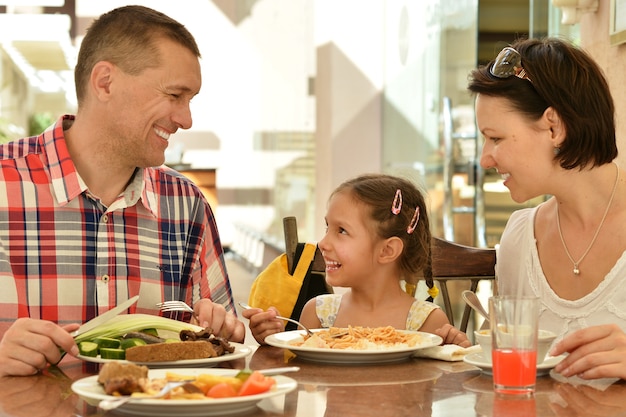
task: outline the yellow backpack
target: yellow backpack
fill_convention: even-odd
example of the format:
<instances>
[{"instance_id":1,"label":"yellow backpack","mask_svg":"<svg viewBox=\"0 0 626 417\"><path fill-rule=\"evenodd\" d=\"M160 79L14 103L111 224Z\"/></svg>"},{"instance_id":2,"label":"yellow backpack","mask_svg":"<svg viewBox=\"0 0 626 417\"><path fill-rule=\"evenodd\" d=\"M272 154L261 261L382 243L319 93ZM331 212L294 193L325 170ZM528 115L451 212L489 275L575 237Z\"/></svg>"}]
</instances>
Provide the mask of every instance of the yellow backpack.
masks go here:
<instances>
[{"instance_id":1,"label":"yellow backpack","mask_svg":"<svg viewBox=\"0 0 626 417\"><path fill-rule=\"evenodd\" d=\"M272 261L255 279L252 285L248 302L252 306L266 310L271 306L276 307L282 316L299 319L302 309L307 301L318 295L333 292L326 284L323 274L311 273L311 265L315 256L316 244L307 243L298 245L296 255L297 263L293 275L289 274L286 254L282 254ZM295 330L297 326L287 322L286 330ZM298 254L300 247L302 248L299 260Z\"/></svg>"}]
</instances>

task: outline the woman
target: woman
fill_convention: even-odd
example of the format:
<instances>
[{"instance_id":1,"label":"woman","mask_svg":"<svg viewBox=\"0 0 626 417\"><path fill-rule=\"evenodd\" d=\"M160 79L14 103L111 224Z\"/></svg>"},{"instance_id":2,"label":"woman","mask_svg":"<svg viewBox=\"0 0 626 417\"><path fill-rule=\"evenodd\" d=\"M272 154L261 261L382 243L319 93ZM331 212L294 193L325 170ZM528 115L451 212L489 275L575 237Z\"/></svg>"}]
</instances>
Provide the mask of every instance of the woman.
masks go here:
<instances>
[{"instance_id":1,"label":"woman","mask_svg":"<svg viewBox=\"0 0 626 417\"><path fill-rule=\"evenodd\" d=\"M625 175L613 161L617 156L613 101L602 71L588 54L563 39L521 40L502 50L495 60L471 72L469 90L476 95L476 118L478 127L485 139L480 166L497 169L515 202L522 202L541 195L551 195L548 200L534 208L520 210L512 215L501 238L497 269L499 292L503 294L530 294L541 298L540 328L556 331L561 340L551 350L551 355L570 354L554 369L563 375L591 379L605 377L626 378L626 287L622 282L626 272L626 192Z\"/></svg>"}]
</instances>

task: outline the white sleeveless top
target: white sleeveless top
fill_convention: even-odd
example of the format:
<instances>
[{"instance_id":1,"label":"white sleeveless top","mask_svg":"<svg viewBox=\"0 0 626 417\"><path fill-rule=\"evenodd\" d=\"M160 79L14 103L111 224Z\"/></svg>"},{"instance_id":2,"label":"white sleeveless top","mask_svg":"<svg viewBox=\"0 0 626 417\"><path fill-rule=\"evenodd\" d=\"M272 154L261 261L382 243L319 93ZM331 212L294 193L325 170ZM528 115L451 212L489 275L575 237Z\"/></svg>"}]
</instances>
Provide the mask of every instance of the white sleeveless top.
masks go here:
<instances>
[{"instance_id":1,"label":"white sleeveless top","mask_svg":"<svg viewBox=\"0 0 626 417\"><path fill-rule=\"evenodd\" d=\"M342 296L344 294L324 294L316 297L316 312L317 316L320 321L323 328L329 328L333 326L336 318L337 313L340 307ZM422 326L431 312L440 307L435 304L427 301L415 300L411 306L407 316L405 330L409 330L418 331Z\"/></svg>"},{"instance_id":2,"label":"white sleeveless top","mask_svg":"<svg viewBox=\"0 0 626 417\"><path fill-rule=\"evenodd\" d=\"M555 332L558 336L555 342L560 340L566 335L580 329L600 324L615 323L626 333L626 256L623 254L604 279L593 291L580 299L571 301L560 298L549 285L541 267L534 235L534 218L540 206L519 210L512 214L503 233L497 256L496 272L499 295L533 295L541 298L540 328Z\"/></svg>"}]
</instances>

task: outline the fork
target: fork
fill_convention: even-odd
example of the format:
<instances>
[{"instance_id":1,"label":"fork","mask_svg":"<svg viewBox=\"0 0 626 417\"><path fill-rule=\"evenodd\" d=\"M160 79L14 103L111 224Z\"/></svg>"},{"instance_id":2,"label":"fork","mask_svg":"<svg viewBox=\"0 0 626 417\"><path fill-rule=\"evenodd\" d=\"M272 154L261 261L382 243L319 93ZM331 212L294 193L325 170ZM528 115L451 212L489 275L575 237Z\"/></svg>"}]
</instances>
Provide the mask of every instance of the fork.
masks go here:
<instances>
[{"instance_id":1,"label":"fork","mask_svg":"<svg viewBox=\"0 0 626 417\"><path fill-rule=\"evenodd\" d=\"M276 318L279 319L294 323L306 331L308 336L313 336L314 334L311 330L298 321L293 319L280 316L277 315ZM249 309L254 308L249 305L243 302L239 302L238 304L243 308L245 309Z\"/></svg>"},{"instance_id":2,"label":"fork","mask_svg":"<svg viewBox=\"0 0 626 417\"><path fill-rule=\"evenodd\" d=\"M175 311L185 311L194 314L193 308L184 302L176 300L167 301L158 303L156 305L160 310L164 312Z\"/></svg>"},{"instance_id":3,"label":"fork","mask_svg":"<svg viewBox=\"0 0 626 417\"><path fill-rule=\"evenodd\" d=\"M139 401L149 399L157 399L161 398L165 396L174 389L178 387L183 386L195 380L190 378L189 380L171 381L166 383L162 389L156 394L151 396L125 396L113 399L106 399L101 401L98 405L99 408L106 411L114 409L119 407L131 401Z\"/></svg>"}]
</instances>

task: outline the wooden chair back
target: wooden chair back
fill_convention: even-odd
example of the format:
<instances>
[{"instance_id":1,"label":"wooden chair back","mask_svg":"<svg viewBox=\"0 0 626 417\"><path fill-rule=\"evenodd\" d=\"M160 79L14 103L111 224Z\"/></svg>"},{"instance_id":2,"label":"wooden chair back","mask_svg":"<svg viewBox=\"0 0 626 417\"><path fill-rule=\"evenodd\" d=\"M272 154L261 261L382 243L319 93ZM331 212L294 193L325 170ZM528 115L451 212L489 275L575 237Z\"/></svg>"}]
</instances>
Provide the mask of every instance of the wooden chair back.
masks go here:
<instances>
[{"instance_id":1,"label":"wooden chair back","mask_svg":"<svg viewBox=\"0 0 626 417\"><path fill-rule=\"evenodd\" d=\"M302 310L307 301L319 295L333 293L333 288L326 283L326 275L325 273L326 265L320 250L316 247L314 257L310 264L291 315L291 318L298 320ZM299 242L297 228L296 217L287 217L283 219L283 223L285 242L285 255L287 259L287 266L289 274L292 276L297 266L300 256L306 244L307 243ZM291 323L287 323L285 330L294 330L298 327Z\"/></svg>"},{"instance_id":2,"label":"wooden chair back","mask_svg":"<svg viewBox=\"0 0 626 417\"><path fill-rule=\"evenodd\" d=\"M463 245L434 237L432 243L432 269L433 279L439 284L446 314L450 322L454 324L452 305L447 285L451 281L470 281L469 290L476 291L480 280L495 280L496 251L492 248L480 248ZM465 304L459 329L466 333L472 308Z\"/></svg>"},{"instance_id":3,"label":"wooden chair back","mask_svg":"<svg viewBox=\"0 0 626 417\"><path fill-rule=\"evenodd\" d=\"M293 274L296 264L296 257L299 241L297 227L297 221L295 217L291 216L283 218L283 225L285 245L285 251L287 259L289 273ZM319 249L317 249L315 255L312 266L311 272L325 275L325 262Z\"/></svg>"}]
</instances>

